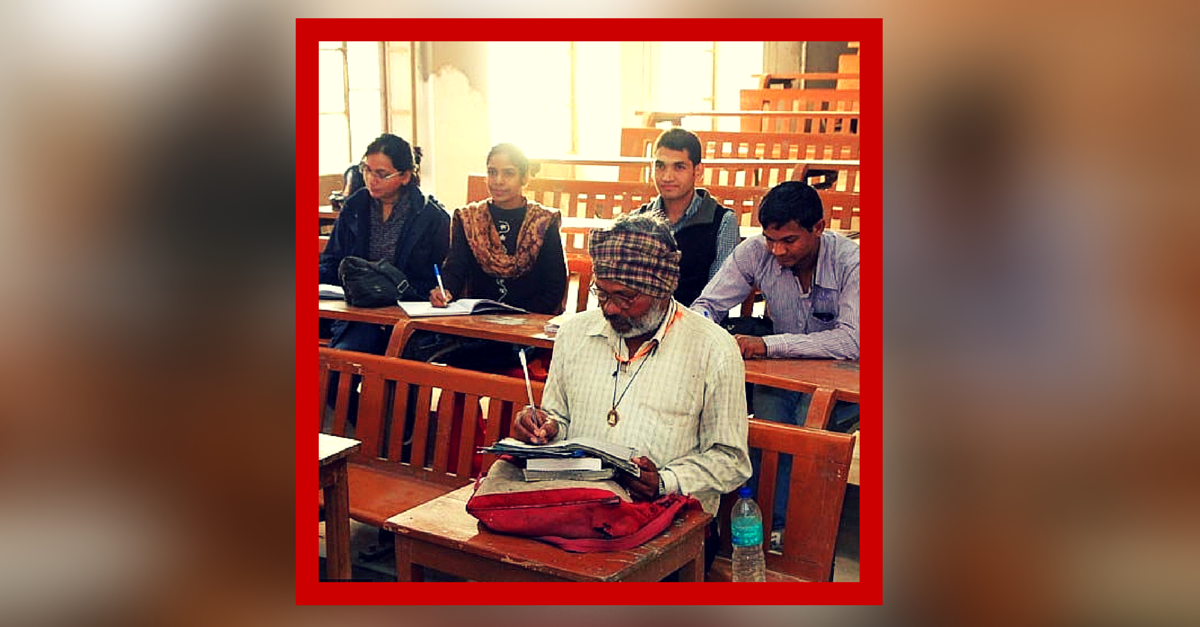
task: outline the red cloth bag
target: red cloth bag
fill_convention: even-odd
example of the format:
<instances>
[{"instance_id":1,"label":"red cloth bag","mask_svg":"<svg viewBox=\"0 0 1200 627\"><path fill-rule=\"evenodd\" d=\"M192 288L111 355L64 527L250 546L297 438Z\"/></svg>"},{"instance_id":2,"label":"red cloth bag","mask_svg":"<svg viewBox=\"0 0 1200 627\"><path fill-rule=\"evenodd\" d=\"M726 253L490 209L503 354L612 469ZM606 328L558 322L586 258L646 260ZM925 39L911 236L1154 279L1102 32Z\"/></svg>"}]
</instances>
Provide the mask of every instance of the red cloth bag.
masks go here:
<instances>
[{"instance_id":1,"label":"red cloth bag","mask_svg":"<svg viewBox=\"0 0 1200 627\"><path fill-rule=\"evenodd\" d=\"M492 465L487 476L476 482L476 489L465 509L493 532L532 537L574 552L620 551L639 546L665 530L685 507L701 508L700 503L695 498L679 495L667 495L651 502L633 502L624 488L614 481L549 481L525 482L521 468L501 458Z\"/></svg>"}]
</instances>

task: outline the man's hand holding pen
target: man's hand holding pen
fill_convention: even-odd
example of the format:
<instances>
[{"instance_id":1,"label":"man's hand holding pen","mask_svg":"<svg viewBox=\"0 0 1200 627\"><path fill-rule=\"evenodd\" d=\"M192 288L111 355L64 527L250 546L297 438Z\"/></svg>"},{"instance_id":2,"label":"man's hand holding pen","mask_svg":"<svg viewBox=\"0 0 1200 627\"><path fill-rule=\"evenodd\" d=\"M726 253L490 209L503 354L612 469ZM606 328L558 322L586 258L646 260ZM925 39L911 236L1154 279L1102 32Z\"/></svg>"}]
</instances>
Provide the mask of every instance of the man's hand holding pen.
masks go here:
<instances>
[{"instance_id":1,"label":"man's hand holding pen","mask_svg":"<svg viewBox=\"0 0 1200 627\"><path fill-rule=\"evenodd\" d=\"M558 434L558 423L550 418L548 414L542 410L527 405L517 415L516 421L513 432L513 436L520 441L530 444L545 444L553 441Z\"/></svg>"}]
</instances>

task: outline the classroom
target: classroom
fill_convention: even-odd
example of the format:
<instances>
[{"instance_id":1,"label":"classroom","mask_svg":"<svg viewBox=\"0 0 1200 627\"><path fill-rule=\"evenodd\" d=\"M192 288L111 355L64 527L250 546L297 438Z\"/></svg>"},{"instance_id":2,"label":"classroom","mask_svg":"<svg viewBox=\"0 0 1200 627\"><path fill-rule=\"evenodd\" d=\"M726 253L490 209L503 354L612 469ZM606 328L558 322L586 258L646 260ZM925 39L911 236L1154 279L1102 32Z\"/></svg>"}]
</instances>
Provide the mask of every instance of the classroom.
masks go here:
<instances>
[{"instance_id":1,"label":"classroom","mask_svg":"<svg viewBox=\"0 0 1200 627\"><path fill-rule=\"evenodd\" d=\"M318 409L319 451L318 579L323 582L678 581L858 582L860 557L859 246L878 236L877 211L860 211L861 186L878 186L877 169L859 186L860 138L879 131L860 123L860 53L875 41L320 41L316 53L318 244L320 272ZM573 462L538 478L553 445L577 441L613 445L622 464L566 452ZM738 530L753 517L746 496L756 504L759 527L749 536ZM489 449L504 441L537 450L528 457L520 448ZM603 489L605 499L580 503Z\"/></svg>"}]
</instances>

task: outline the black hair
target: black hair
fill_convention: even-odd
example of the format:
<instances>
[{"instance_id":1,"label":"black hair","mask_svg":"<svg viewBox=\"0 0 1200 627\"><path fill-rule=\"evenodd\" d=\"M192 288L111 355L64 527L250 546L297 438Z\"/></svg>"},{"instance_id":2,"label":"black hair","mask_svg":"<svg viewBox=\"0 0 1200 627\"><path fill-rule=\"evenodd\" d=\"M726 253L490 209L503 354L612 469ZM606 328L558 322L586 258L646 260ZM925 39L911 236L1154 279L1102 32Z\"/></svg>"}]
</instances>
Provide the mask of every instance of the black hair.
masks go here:
<instances>
[{"instance_id":1,"label":"black hair","mask_svg":"<svg viewBox=\"0 0 1200 627\"><path fill-rule=\"evenodd\" d=\"M780 228L790 221L795 221L802 227L811 232L814 225L824 217L822 202L816 190L806 183L798 181L786 181L774 187L762 198L759 208L759 222L764 227Z\"/></svg>"},{"instance_id":2,"label":"black hair","mask_svg":"<svg viewBox=\"0 0 1200 627\"><path fill-rule=\"evenodd\" d=\"M702 156L701 144L697 135L685 129L678 127L674 127L663 132L656 141L654 149L663 148L674 150L686 150L693 167L700 164Z\"/></svg>"},{"instance_id":3,"label":"black hair","mask_svg":"<svg viewBox=\"0 0 1200 627\"><path fill-rule=\"evenodd\" d=\"M492 147L487 156L486 161L490 161L495 154L503 154L507 155L517 168L523 179L536 174L540 169L540 164L535 164L531 165L531 162L522 150L514 144L510 143L501 143Z\"/></svg>"},{"instance_id":4,"label":"black hair","mask_svg":"<svg viewBox=\"0 0 1200 627\"><path fill-rule=\"evenodd\" d=\"M414 149L405 139L393 134L384 133L370 143L364 153L364 157L373 154L383 154L391 160L394 168L400 172L411 170L413 175L409 185L419 186L420 180L419 176L422 151L419 147Z\"/></svg>"}]
</instances>

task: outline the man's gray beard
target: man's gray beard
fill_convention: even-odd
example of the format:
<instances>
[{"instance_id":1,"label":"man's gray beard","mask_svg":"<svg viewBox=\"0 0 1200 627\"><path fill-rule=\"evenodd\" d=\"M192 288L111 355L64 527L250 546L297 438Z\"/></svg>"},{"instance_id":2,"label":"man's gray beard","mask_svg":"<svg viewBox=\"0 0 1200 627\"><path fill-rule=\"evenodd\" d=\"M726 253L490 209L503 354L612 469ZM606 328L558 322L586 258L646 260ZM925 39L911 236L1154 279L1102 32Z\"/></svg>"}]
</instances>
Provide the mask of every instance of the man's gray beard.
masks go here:
<instances>
[{"instance_id":1,"label":"man's gray beard","mask_svg":"<svg viewBox=\"0 0 1200 627\"><path fill-rule=\"evenodd\" d=\"M662 322L667 311L670 300L664 298L658 304L653 306L640 318L633 321L630 331L622 332L614 329L615 334L621 338L628 338L642 336L658 329Z\"/></svg>"}]
</instances>

